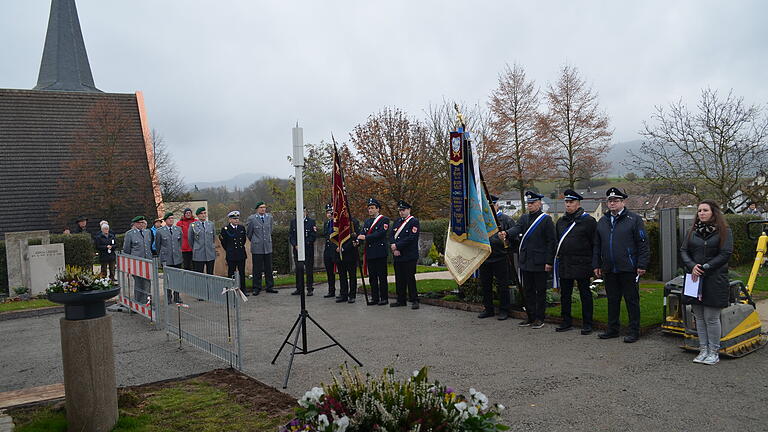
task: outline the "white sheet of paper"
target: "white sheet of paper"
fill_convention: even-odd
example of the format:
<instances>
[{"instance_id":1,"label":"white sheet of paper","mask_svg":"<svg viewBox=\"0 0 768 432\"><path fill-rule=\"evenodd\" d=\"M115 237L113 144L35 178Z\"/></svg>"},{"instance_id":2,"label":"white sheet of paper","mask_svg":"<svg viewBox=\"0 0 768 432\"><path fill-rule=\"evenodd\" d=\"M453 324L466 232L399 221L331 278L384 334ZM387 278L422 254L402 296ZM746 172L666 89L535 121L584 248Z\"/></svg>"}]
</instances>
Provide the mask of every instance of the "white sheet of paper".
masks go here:
<instances>
[{"instance_id":1,"label":"white sheet of paper","mask_svg":"<svg viewBox=\"0 0 768 432\"><path fill-rule=\"evenodd\" d=\"M699 276L695 282L692 279L692 274L686 274L684 284L684 295L691 297L698 297L699 292L699 288L701 280Z\"/></svg>"}]
</instances>

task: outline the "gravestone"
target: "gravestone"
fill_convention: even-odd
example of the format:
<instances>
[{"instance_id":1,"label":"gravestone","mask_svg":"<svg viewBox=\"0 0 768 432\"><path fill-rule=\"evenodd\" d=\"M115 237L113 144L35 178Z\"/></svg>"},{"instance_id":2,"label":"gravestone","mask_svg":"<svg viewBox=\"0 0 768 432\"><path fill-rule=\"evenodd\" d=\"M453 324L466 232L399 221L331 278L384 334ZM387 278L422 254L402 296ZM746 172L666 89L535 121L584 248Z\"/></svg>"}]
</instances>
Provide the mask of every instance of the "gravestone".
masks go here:
<instances>
[{"instance_id":1,"label":"gravestone","mask_svg":"<svg viewBox=\"0 0 768 432\"><path fill-rule=\"evenodd\" d=\"M29 288L32 295L43 294L50 283L54 281L57 274L61 272L65 267L64 248L64 244L49 244L47 245L34 245L28 247L29 266L31 275Z\"/></svg>"},{"instance_id":2,"label":"gravestone","mask_svg":"<svg viewBox=\"0 0 768 432\"><path fill-rule=\"evenodd\" d=\"M50 235L49 231L43 230L38 231L16 232L5 233L6 256L7 262L8 284L10 292L17 287L31 287L31 276L28 253L29 253L29 240L40 239L42 244L46 245L50 244Z\"/></svg>"},{"instance_id":3,"label":"gravestone","mask_svg":"<svg viewBox=\"0 0 768 432\"><path fill-rule=\"evenodd\" d=\"M426 232L422 231L419 236L418 246L419 250L419 262L428 255L434 241L434 234L430 232Z\"/></svg>"}]
</instances>

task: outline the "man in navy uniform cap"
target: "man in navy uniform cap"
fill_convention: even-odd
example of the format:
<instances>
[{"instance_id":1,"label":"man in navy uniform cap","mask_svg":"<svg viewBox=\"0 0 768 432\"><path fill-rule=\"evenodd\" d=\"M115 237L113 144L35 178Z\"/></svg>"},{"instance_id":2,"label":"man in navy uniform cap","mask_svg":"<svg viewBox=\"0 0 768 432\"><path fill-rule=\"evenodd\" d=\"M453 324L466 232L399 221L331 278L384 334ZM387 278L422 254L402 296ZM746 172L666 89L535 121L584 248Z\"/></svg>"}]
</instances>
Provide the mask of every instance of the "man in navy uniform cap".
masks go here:
<instances>
[{"instance_id":1,"label":"man in navy uniform cap","mask_svg":"<svg viewBox=\"0 0 768 432\"><path fill-rule=\"evenodd\" d=\"M334 298L336 294L336 274L335 270L336 262L336 246L330 239L330 235L333 231L333 207L331 203L328 203L325 208L327 219L324 226L325 243L324 254L323 258L328 282L328 293L322 297L327 298Z\"/></svg>"},{"instance_id":2,"label":"man in navy uniform cap","mask_svg":"<svg viewBox=\"0 0 768 432\"><path fill-rule=\"evenodd\" d=\"M593 300L589 284L592 273L592 252L596 223L595 219L585 211L580 205L583 196L568 188L564 192L565 214L556 222L556 228L558 241L555 255L554 282L561 292L561 315L563 322L555 330L559 332L567 331L572 329L572 318L571 311L573 287L577 282L582 306L582 325L581 334L586 335L592 333Z\"/></svg>"},{"instance_id":3,"label":"man in navy uniform cap","mask_svg":"<svg viewBox=\"0 0 768 432\"><path fill-rule=\"evenodd\" d=\"M418 244L419 234L419 220L411 215L411 205L400 199L398 206L400 217L394 223L390 237L390 245L393 255L397 295L397 302L390 304L390 307L406 306L406 293L412 304L411 309L419 309L419 304L415 277L417 261L419 256Z\"/></svg>"},{"instance_id":4,"label":"man in navy uniform cap","mask_svg":"<svg viewBox=\"0 0 768 432\"><path fill-rule=\"evenodd\" d=\"M592 263L595 276L604 278L608 302L608 330L598 336L602 339L618 338L620 330L620 306L622 296L625 301L629 319L628 335L624 338L624 342L633 343L639 339L640 319L639 294L639 278L645 274L649 260L649 249L643 220L636 214L626 209L624 203L628 195L613 186L606 191L608 211L597 223Z\"/></svg>"},{"instance_id":5,"label":"man in navy uniform cap","mask_svg":"<svg viewBox=\"0 0 768 432\"><path fill-rule=\"evenodd\" d=\"M226 258L228 273L228 277L232 278L237 270L239 275L239 288L246 296L245 278L245 265L247 258L247 254L245 246L247 236L245 227L240 224L240 212L235 210L228 213L228 217L229 223L222 228L220 232L219 237L222 247L226 253Z\"/></svg>"},{"instance_id":6,"label":"man in navy uniform cap","mask_svg":"<svg viewBox=\"0 0 768 432\"><path fill-rule=\"evenodd\" d=\"M495 277L500 301L499 315L497 319L504 320L508 318L510 302L509 283L509 256L510 250L509 243L499 237L498 232L490 238L492 252L479 268L480 280L483 292L483 302L485 309L477 318L485 318L494 316L493 291L493 280ZM491 195L491 203L495 211L499 231L505 231L514 225L512 218L499 211L498 197Z\"/></svg>"},{"instance_id":7,"label":"man in navy uniform cap","mask_svg":"<svg viewBox=\"0 0 768 432\"><path fill-rule=\"evenodd\" d=\"M546 302L547 280L548 273L552 271L554 259L555 245L555 228L551 217L542 211L542 195L532 191L525 192L527 213L523 215L513 227L499 233L502 240L506 238L519 238L519 257L518 266L521 273L524 291L528 318L520 323L521 327L531 326L536 329L542 328L544 324Z\"/></svg>"},{"instance_id":8,"label":"man in navy uniform cap","mask_svg":"<svg viewBox=\"0 0 768 432\"><path fill-rule=\"evenodd\" d=\"M303 221L304 231L305 257L305 265L304 272L306 275L306 296L313 296L314 251L314 244L316 239L317 229L315 219L308 217L308 213L305 206L303 211L304 217ZM298 262L298 243L297 222L294 218L290 223L289 242L292 247L294 262ZM296 289L290 294L297 295L301 294L300 285L303 281L296 280L297 284Z\"/></svg>"},{"instance_id":9,"label":"man in navy uniform cap","mask_svg":"<svg viewBox=\"0 0 768 432\"><path fill-rule=\"evenodd\" d=\"M368 200L367 210L370 217L365 220L362 231L358 236L358 241L365 241L364 258L364 271L367 267L371 289L372 297L370 305L386 305L388 301L387 260L388 253L387 242L387 235L389 228L390 222L389 218L380 214L381 203L373 197Z\"/></svg>"}]
</instances>

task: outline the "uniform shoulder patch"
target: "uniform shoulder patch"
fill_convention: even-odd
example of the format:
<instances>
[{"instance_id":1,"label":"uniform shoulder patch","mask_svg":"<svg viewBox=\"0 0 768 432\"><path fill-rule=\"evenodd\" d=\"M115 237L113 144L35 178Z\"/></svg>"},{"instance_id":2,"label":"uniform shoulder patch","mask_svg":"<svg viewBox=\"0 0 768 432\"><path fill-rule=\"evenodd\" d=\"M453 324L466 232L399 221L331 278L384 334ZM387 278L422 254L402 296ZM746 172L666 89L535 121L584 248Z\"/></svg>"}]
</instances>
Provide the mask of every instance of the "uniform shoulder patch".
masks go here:
<instances>
[{"instance_id":1,"label":"uniform shoulder patch","mask_svg":"<svg viewBox=\"0 0 768 432\"><path fill-rule=\"evenodd\" d=\"M317 227L315 226L313 226L313 230L316 232L317 231Z\"/></svg>"},{"instance_id":2,"label":"uniform shoulder patch","mask_svg":"<svg viewBox=\"0 0 768 432\"><path fill-rule=\"evenodd\" d=\"M418 231L418 227L417 226L413 226L412 228L412 232L415 233L419 232Z\"/></svg>"},{"instance_id":3,"label":"uniform shoulder patch","mask_svg":"<svg viewBox=\"0 0 768 432\"><path fill-rule=\"evenodd\" d=\"M384 225L383 223L383 228L386 230L388 230L389 226L389 224L385 223Z\"/></svg>"}]
</instances>

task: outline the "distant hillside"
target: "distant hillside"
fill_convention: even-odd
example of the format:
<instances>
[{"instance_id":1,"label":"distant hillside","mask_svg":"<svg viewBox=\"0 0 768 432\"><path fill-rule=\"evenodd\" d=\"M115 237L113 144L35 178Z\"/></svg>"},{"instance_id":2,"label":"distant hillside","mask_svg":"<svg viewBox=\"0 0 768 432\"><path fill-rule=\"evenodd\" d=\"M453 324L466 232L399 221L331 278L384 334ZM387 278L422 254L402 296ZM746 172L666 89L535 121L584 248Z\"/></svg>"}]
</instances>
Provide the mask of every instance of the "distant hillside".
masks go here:
<instances>
[{"instance_id":1,"label":"distant hillside","mask_svg":"<svg viewBox=\"0 0 768 432\"><path fill-rule=\"evenodd\" d=\"M241 173L227 180L208 182L190 182L188 185L190 189L194 189L195 185L199 189L224 186L229 190L233 190L236 188L242 189L250 185L256 181L264 177L268 177L270 175L263 173Z\"/></svg>"},{"instance_id":2,"label":"distant hillside","mask_svg":"<svg viewBox=\"0 0 768 432\"><path fill-rule=\"evenodd\" d=\"M637 151L642 143L642 140L633 140L624 142L614 143L613 147L606 157L611 167L605 176L610 177L622 177L632 170L626 168L623 164L624 162L629 160L629 157L627 153L628 150L632 150Z\"/></svg>"}]
</instances>

